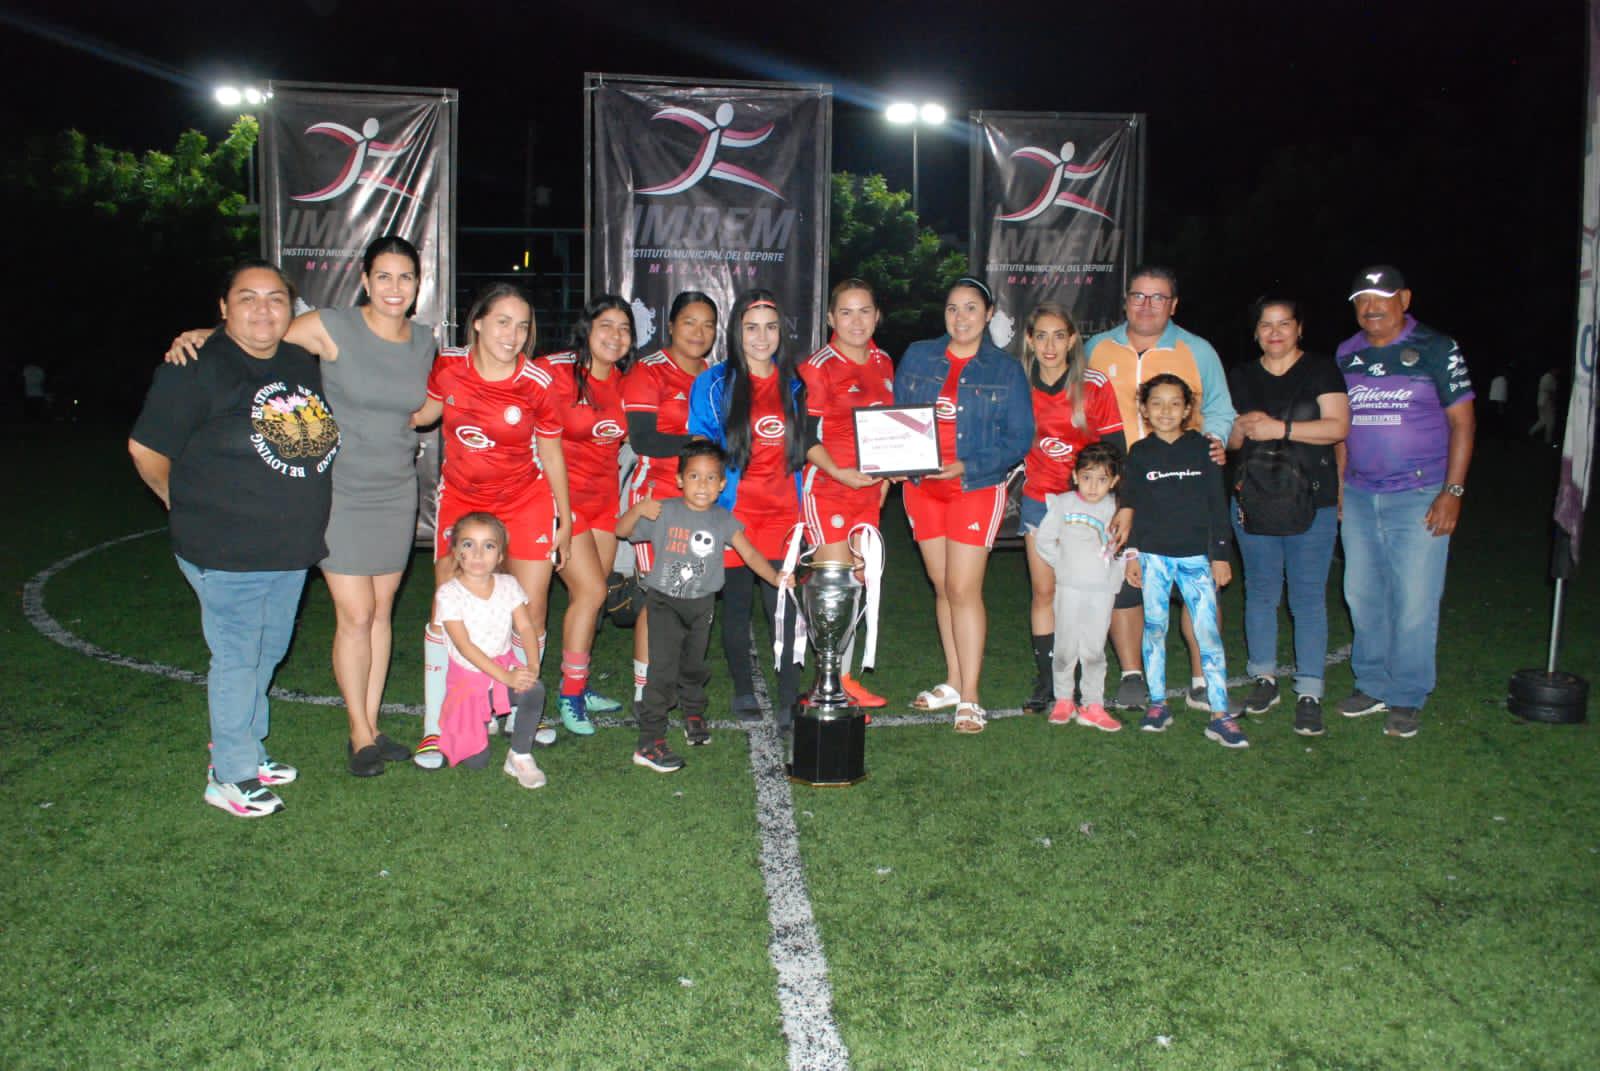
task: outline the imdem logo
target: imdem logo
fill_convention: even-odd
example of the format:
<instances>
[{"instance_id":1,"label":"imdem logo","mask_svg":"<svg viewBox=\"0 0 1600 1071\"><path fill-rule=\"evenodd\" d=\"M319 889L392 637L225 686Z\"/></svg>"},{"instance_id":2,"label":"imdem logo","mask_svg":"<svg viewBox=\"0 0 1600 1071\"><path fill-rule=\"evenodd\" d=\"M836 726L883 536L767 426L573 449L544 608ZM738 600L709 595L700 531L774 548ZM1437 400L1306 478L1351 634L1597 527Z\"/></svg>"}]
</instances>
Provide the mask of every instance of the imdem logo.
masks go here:
<instances>
[{"instance_id":1,"label":"imdem logo","mask_svg":"<svg viewBox=\"0 0 1600 1071\"><path fill-rule=\"evenodd\" d=\"M1088 166L1070 164L1075 152L1075 143L1068 141L1061 146L1059 155L1046 149L1031 146L1018 149L1011 154L1010 159L1032 161L1050 168L1049 176L1038 194L1024 207L1014 212L999 214L998 220L1008 222L1023 222L1036 218L1055 205L1090 214L1116 223L1106 206L1062 189L1063 183L1081 181L1097 177L1107 165L1107 159Z\"/></svg>"},{"instance_id":2,"label":"imdem logo","mask_svg":"<svg viewBox=\"0 0 1600 1071\"><path fill-rule=\"evenodd\" d=\"M650 119L675 122L690 128L700 135L699 146L688 166L677 176L665 182L637 190L640 195L665 196L686 192L707 177L718 179L763 191L781 200L785 199L778 189L763 177L748 169L716 159L720 149L740 150L752 148L765 142L774 130L774 124L770 122L752 131L731 130L734 114L733 104L723 102L716 110L714 119L709 119L687 108L667 107L656 112Z\"/></svg>"},{"instance_id":3,"label":"imdem logo","mask_svg":"<svg viewBox=\"0 0 1600 1071\"><path fill-rule=\"evenodd\" d=\"M335 179L320 189L304 194L292 195L292 200L305 203L326 202L340 197L357 185L377 186L414 199L415 192L382 173L390 162L404 155L412 146L412 141L389 143L375 140L380 128L379 121L373 116L365 120L359 133L347 126L331 121L315 123L306 129L305 134L329 137L350 147L349 154ZM380 165L368 167L369 162Z\"/></svg>"}]
</instances>

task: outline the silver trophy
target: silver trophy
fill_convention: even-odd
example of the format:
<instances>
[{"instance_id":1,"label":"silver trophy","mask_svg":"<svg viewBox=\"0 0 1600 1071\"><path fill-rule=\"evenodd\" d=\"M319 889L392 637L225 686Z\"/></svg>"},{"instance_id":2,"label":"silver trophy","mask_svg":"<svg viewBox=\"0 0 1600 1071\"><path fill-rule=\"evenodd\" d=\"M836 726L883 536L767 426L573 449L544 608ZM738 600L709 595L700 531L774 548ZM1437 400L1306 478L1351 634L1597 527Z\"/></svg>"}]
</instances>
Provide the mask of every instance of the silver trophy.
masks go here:
<instances>
[{"instance_id":1,"label":"silver trophy","mask_svg":"<svg viewBox=\"0 0 1600 1071\"><path fill-rule=\"evenodd\" d=\"M792 781L819 786L849 786L865 778L864 755L866 718L844 690L841 679L843 659L852 642L860 619L864 587L851 562L813 561L800 585L800 603L816 667L815 681L794 722L793 759L788 770Z\"/></svg>"}]
</instances>

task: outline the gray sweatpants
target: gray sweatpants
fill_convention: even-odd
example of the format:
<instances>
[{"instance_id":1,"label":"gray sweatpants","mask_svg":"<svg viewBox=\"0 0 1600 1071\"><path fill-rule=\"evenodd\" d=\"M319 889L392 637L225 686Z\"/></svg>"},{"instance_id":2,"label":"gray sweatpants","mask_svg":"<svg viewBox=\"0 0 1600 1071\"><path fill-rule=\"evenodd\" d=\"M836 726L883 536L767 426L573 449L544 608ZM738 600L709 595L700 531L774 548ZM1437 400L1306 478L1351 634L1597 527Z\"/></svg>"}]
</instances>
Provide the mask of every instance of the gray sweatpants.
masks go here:
<instances>
[{"instance_id":1,"label":"gray sweatpants","mask_svg":"<svg viewBox=\"0 0 1600 1071\"><path fill-rule=\"evenodd\" d=\"M1085 591L1058 583L1054 597L1055 631L1053 650L1053 676L1055 697L1070 699L1074 693L1074 678L1079 667L1082 671L1079 689L1082 706L1104 704L1107 661L1105 650L1116 591Z\"/></svg>"}]
</instances>

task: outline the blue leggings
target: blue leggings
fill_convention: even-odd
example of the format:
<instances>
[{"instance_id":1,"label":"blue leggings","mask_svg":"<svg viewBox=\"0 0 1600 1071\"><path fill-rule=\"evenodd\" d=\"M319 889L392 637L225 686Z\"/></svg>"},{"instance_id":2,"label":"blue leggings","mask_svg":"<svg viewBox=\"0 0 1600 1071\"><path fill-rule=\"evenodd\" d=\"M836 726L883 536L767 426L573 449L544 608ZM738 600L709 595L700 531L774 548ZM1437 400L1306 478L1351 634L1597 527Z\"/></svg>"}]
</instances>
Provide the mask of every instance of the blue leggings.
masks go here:
<instances>
[{"instance_id":1,"label":"blue leggings","mask_svg":"<svg viewBox=\"0 0 1600 1071\"><path fill-rule=\"evenodd\" d=\"M1178 558L1141 552L1140 556L1144 617L1142 653L1151 704L1166 704L1165 686L1166 638L1169 625L1171 589L1175 583L1191 615L1199 648L1209 703L1215 717L1226 717L1228 710L1225 657L1218 621L1216 590L1209 559L1203 555Z\"/></svg>"}]
</instances>

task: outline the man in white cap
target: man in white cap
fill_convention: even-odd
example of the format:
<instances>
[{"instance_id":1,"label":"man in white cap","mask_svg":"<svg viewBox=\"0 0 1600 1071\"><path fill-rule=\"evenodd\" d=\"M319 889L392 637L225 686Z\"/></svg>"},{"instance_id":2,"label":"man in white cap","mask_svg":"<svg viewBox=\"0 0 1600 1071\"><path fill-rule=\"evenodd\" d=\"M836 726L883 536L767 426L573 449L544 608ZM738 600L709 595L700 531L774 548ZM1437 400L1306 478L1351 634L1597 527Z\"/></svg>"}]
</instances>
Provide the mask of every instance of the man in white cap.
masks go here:
<instances>
[{"instance_id":1,"label":"man in white cap","mask_svg":"<svg viewBox=\"0 0 1600 1071\"><path fill-rule=\"evenodd\" d=\"M1385 733L1405 739L1417 734L1422 706L1436 683L1436 639L1450 537L1458 523L1473 446L1475 423L1472 386L1457 342L1420 323L1407 312L1413 296L1398 268L1379 264L1357 274L1349 295L1361 330L1338 347L1336 360L1348 386L1351 420L1345 451L1342 533L1345 561L1345 593L1354 628L1352 659L1356 691L1336 708L1348 718L1388 711Z\"/></svg>"}]
</instances>

